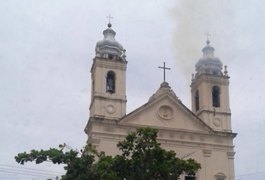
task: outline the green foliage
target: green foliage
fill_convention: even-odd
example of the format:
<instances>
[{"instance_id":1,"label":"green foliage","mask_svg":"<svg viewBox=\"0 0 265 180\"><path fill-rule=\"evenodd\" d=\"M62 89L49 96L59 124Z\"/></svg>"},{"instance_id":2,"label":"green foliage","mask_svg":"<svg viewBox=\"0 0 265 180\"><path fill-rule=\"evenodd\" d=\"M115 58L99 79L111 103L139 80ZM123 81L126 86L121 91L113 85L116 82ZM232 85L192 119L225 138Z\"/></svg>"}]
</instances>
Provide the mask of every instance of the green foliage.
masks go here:
<instances>
[{"instance_id":1,"label":"green foliage","mask_svg":"<svg viewBox=\"0 0 265 180\"><path fill-rule=\"evenodd\" d=\"M96 151L89 145L86 146L83 150L79 152L75 150L70 149L72 150L65 151L66 146L65 144L63 145L59 145L59 149L51 148L48 150L43 150L37 151L32 149L30 153L22 152L24 153L19 153L15 158L15 159L18 163L23 164L26 162L30 162L35 161L36 165L45 161L50 161L55 164L65 164L64 170L65 169L66 170L66 174L61 178L64 180L70 180L74 179L79 180L85 180L87 176L91 173L93 164L95 160Z\"/></svg>"},{"instance_id":2,"label":"green foliage","mask_svg":"<svg viewBox=\"0 0 265 180\"><path fill-rule=\"evenodd\" d=\"M48 150L41 150L39 151L33 150L29 153L19 153L15 158L18 163L23 164L26 162L30 162L34 161L38 164L46 161L50 161L55 164L65 164L66 174L62 176L62 180L87 180L91 179L96 180L143 180L154 180L161 179L165 180L178 179L182 173L192 174L198 170L201 166L193 159L184 160L176 157L176 153L173 151L167 151L161 147L157 140L157 130L148 127L139 129L135 132L129 133L124 140L118 143L117 146L122 153L121 155L117 155L114 157L108 156L103 152L98 152L91 145L87 145L82 151L71 150L66 151L65 149L66 145L60 145L59 149L51 148Z\"/></svg>"},{"instance_id":3,"label":"green foliage","mask_svg":"<svg viewBox=\"0 0 265 180\"><path fill-rule=\"evenodd\" d=\"M200 168L200 164L196 163L193 159L183 160L176 157L176 153L173 151L167 151L161 148L160 144L157 141L157 130L148 127L146 128L141 128L136 131L129 134L124 141L118 143L118 147L122 152L122 156L116 156L120 158L119 163L118 163L121 176L129 180L137 179L141 180L148 179L152 180L159 179L163 179L167 180L174 179L178 179L180 175L184 172L189 173L194 173Z\"/></svg>"}]
</instances>

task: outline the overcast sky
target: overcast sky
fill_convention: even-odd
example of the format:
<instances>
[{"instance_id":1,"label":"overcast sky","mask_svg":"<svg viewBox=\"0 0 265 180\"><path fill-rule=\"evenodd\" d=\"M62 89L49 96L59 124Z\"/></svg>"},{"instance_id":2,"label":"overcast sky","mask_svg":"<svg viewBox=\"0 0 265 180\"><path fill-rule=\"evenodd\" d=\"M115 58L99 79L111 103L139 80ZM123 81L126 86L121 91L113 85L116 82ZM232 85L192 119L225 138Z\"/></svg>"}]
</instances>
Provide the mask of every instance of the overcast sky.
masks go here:
<instances>
[{"instance_id":1,"label":"overcast sky","mask_svg":"<svg viewBox=\"0 0 265 180\"><path fill-rule=\"evenodd\" d=\"M211 44L215 49L215 54L227 66L230 77L230 95L233 131L239 134L235 140L235 167L237 178L243 180L263 179L265 172L265 145L264 141L265 133L264 97L265 85L265 19L264 2L259 0L139 0L130 1L116 0L0 0L0 122L0 179L29 179L29 175L25 176L13 174L15 164L14 157L19 152L51 147L55 147L64 142L75 148L79 149L85 145L86 137L84 131L89 115L90 93L90 69L95 52L95 43L103 38L102 32L107 26L108 21L106 16L110 14L114 17L112 20L113 28L116 32L116 38L124 47L127 51L128 68L127 73L127 109L128 113L146 102L151 95L158 89L163 78L161 70L157 68L165 61L171 69L167 74L167 80L177 95L186 106L190 107L190 83L195 64L202 55L201 50L205 45L206 38L205 34L209 31ZM61 167L55 167L50 164L40 165L28 164L22 167L62 172Z\"/></svg>"}]
</instances>

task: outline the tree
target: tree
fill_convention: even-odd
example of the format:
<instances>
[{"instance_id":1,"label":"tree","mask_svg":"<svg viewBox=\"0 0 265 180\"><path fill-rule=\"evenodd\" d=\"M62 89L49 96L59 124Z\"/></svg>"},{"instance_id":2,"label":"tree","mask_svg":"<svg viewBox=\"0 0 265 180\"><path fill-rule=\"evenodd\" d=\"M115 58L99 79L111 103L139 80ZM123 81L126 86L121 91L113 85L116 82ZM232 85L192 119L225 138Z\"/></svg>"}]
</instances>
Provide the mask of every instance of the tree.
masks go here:
<instances>
[{"instance_id":1,"label":"tree","mask_svg":"<svg viewBox=\"0 0 265 180\"><path fill-rule=\"evenodd\" d=\"M167 151L161 147L157 140L157 130L148 127L146 128L141 128L134 132L128 134L125 140L118 143L118 148L122 151L122 155L117 155L115 159L118 159L116 166L118 167L117 170L118 175L127 179L136 179L141 180L148 179L152 180L161 179L177 179L184 172L188 174L192 174L196 172L200 167L200 165L192 159L184 160L176 157L176 153L173 151Z\"/></svg>"},{"instance_id":2,"label":"tree","mask_svg":"<svg viewBox=\"0 0 265 180\"><path fill-rule=\"evenodd\" d=\"M178 179L182 173L191 174L195 173L201 166L193 159L184 160L176 157L176 153L173 151L168 151L162 148L157 141L157 130L147 127L137 129L137 131L129 133L124 140L118 143L117 146L122 153L121 155L112 156L108 156L103 152L97 152L95 148L90 145L85 146L81 151L73 150L65 150L66 145L60 145L58 149L54 148L50 148L49 150L43 150L37 151L32 149L30 153L19 153L15 158L18 163L23 164L26 162L30 162L34 161L38 164L46 161L50 161L55 164L65 164L66 174L62 176L62 180L86 180L90 179L97 180L147 180L156 180L161 179L165 180Z\"/></svg>"}]
</instances>

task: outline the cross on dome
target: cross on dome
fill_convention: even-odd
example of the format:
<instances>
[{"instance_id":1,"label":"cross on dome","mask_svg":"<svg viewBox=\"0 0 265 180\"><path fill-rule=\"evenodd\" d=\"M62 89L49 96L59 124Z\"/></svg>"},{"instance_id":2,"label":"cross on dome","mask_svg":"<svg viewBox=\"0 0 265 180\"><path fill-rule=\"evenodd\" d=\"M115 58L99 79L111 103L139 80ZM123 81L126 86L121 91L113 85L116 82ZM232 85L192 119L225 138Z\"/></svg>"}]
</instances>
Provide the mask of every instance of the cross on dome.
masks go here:
<instances>
[{"instance_id":1,"label":"cross on dome","mask_svg":"<svg viewBox=\"0 0 265 180\"><path fill-rule=\"evenodd\" d=\"M112 26L111 22L111 18L112 20L113 18L110 14L107 16L105 17L108 18L109 22L108 23L108 27L111 27Z\"/></svg>"},{"instance_id":2,"label":"cross on dome","mask_svg":"<svg viewBox=\"0 0 265 180\"><path fill-rule=\"evenodd\" d=\"M212 35L208 32L205 34L207 38L206 44L207 43L208 46L210 43L209 37Z\"/></svg>"}]
</instances>

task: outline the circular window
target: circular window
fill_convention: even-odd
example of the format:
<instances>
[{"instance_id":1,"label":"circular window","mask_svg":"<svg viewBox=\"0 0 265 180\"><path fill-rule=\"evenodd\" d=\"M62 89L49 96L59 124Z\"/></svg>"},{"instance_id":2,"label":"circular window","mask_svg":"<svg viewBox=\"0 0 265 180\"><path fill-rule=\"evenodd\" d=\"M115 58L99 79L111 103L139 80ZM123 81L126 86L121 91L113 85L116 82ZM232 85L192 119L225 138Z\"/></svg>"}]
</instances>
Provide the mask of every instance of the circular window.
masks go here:
<instances>
[{"instance_id":1,"label":"circular window","mask_svg":"<svg viewBox=\"0 0 265 180\"><path fill-rule=\"evenodd\" d=\"M173 110L170 106L164 105L160 107L158 111L158 115L163 119L172 119L174 115L174 111Z\"/></svg>"},{"instance_id":2,"label":"circular window","mask_svg":"<svg viewBox=\"0 0 265 180\"><path fill-rule=\"evenodd\" d=\"M105 108L107 113L111 114L115 113L115 107L112 105L107 105Z\"/></svg>"},{"instance_id":3,"label":"circular window","mask_svg":"<svg viewBox=\"0 0 265 180\"><path fill-rule=\"evenodd\" d=\"M216 127L220 127L221 123L221 122L220 118L215 118L213 119L213 123Z\"/></svg>"}]
</instances>

